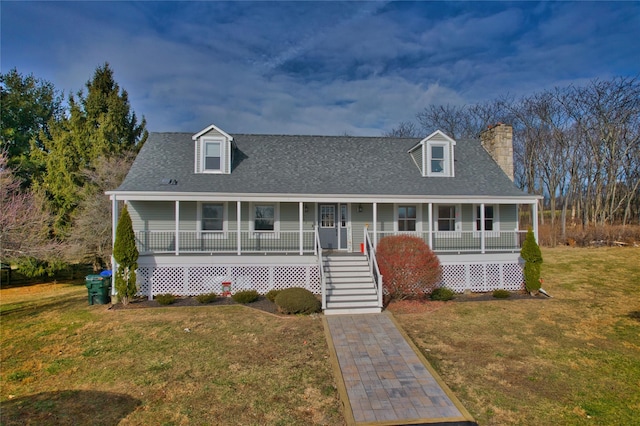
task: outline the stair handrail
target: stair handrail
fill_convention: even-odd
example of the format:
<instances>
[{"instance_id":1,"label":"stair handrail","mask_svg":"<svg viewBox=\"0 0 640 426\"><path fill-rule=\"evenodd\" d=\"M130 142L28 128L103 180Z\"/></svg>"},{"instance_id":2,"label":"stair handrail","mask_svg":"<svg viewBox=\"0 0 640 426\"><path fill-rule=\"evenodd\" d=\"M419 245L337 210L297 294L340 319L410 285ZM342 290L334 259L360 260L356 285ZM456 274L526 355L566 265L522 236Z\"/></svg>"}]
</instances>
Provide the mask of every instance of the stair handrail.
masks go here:
<instances>
[{"instance_id":1,"label":"stair handrail","mask_svg":"<svg viewBox=\"0 0 640 426\"><path fill-rule=\"evenodd\" d=\"M378 264L376 258L375 248L372 242L368 232L368 228L366 225L364 228L364 249L367 259L369 266L369 270L373 277L374 283L376 286L378 301L378 307L383 308L383 300L382 296L383 292L383 277L380 272Z\"/></svg>"},{"instance_id":2,"label":"stair handrail","mask_svg":"<svg viewBox=\"0 0 640 426\"><path fill-rule=\"evenodd\" d=\"M315 243L314 252L317 254L320 274L321 285L321 289L322 311L326 310L326 281L323 262L323 257L321 244L319 234L318 228L316 225L314 228L315 239Z\"/></svg>"}]
</instances>

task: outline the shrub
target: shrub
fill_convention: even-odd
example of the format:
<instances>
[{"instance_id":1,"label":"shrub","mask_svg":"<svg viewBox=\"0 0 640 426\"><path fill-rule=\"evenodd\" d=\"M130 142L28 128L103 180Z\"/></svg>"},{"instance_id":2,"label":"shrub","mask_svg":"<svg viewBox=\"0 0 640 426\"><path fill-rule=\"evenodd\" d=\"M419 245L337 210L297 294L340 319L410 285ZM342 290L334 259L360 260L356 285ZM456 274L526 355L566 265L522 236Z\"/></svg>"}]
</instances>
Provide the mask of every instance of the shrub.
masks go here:
<instances>
[{"instance_id":1,"label":"shrub","mask_svg":"<svg viewBox=\"0 0 640 426\"><path fill-rule=\"evenodd\" d=\"M321 303L311 292L303 288L294 287L282 290L275 298L275 302L282 313L289 314L309 314L319 312L321 308Z\"/></svg>"},{"instance_id":2,"label":"shrub","mask_svg":"<svg viewBox=\"0 0 640 426\"><path fill-rule=\"evenodd\" d=\"M267 292L265 296L269 301L274 302L275 302L275 299L277 296L282 290L273 289L268 292Z\"/></svg>"},{"instance_id":3,"label":"shrub","mask_svg":"<svg viewBox=\"0 0 640 426\"><path fill-rule=\"evenodd\" d=\"M256 290L242 290L244 291L239 291L232 295L233 300L238 303L245 304L253 302L258 299L259 295Z\"/></svg>"},{"instance_id":4,"label":"shrub","mask_svg":"<svg viewBox=\"0 0 640 426\"><path fill-rule=\"evenodd\" d=\"M421 238L405 235L384 237L380 240L377 247L377 260L383 280L384 287L390 298L400 300L410 298L421 298L431 293L441 279L441 271L439 259Z\"/></svg>"},{"instance_id":5,"label":"shrub","mask_svg":"<svg viewBox=\"0 0 640 426\"><path fill-rule=\"evenodd\" d=\"M216 293L205 293L207 294L203 294L196 296L196 300L200 303L205 304L214 302L217 298L218 297Z\"/></svg>"},{"instance_id":6,"label":"shrub","mask_svg":"<svg viewBox=\"0 0 640 426\"><path fill-rule=\"evenodd\" d=\"M541 286L540 279L540 273L542 261L542 255L531 228L529 228L521 250L521 257L525 260L524 273L525 284L526 290L530 293L537 293Z\"/></svg>"},{"instance_id":7,"label":"shrub","mask_svg":"<svg viewBox=\"0 0 640 426\"><path fill-rule=\"evenodd\" d=\"M430 299L436 301L445 301L452 300L455 296L453 291L449 289L444 287L440 287L433 290L430 296Z\"/></svg>"},{"instance_id":8,"label":"shrub","mask_svg":"<svg viewBox=\"0 0 640 426\"><path fill-rule=\"evenodd\" d=\"M493 297L503 299L508 298L512 295L511 294L509 291L503 289L497 289L493 291Z\"/></svg>"},{"instance_id":9,"label":"shrub","mask_svg":"<svg viewBox=\"0 0 640 426\"><path fill-rule=\"evenodd\" d=\"M168 293L166 294L159 294L155 296L155 299L159 304L164 305L169 305L174 303L177 297L172 294Z\"/></svg>"},{"instance_id":10,"label":"shrub","mask_svg":"<svg viewBox=\"0 0 640 426\"><path fill-rule=\"evenodd\" d=\"M137 260L139 255L135 241L135 235L133 229L131 219L125 204L116 229L116 238L113 249L113 255L117 265L117 269L115 272L115 288L119 299L123 305L127 305L129 301L137 292L137 282L136 278Z\"/></svg>"}]
</instances>

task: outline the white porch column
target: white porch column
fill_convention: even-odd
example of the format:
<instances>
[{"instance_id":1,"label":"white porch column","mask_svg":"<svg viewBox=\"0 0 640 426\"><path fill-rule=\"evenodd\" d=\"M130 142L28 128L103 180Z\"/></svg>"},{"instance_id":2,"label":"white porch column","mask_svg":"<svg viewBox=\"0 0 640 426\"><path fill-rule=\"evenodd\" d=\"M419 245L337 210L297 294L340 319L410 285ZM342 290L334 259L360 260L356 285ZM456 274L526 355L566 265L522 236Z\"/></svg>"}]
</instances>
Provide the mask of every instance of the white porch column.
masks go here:
<instances>
[{"instance_id":1,"label":"white porch column","mask_svg":"<svg viewBox=\"0 0 640 426\"><path fill-rule=\"evenodd\" d=\"M180 240L179 223L180 217L179 212L180 208L179 210L180 201L176 199L175 204L175 255L179 255Z\"/></svg>"},{"instance_id":2,"label":"white porch column","mask_svg":"<svg viewBox=\"0 0 640 426\"><path fill-rule=\"evenodd\" d=\"M533 204L532 202L533 209L532 218L533 232L537 243L538 241L538 203L536 200Z\"/></svg>"},{"instance_id":3,"label":"white porch column","mask_svg":"<svg viewBox=\"0 0 640 426\"><path fill-rule=\"evenodd\" d=\"M299 202L299 255L303 255L303 246L304 242L303 235L303 202Z\"/></svg>"},{"instance_id":4,"label":"white porch column","mask_svg":"<svg viewBox=\"0 0 640 426\"><path fill-rule=\"evenodd\" d=\"M119 216L117 199L115 195L111 195L112 207L112 249L115 245L116 235L116 231L118 223ZM115 284L115 278L117 267L115 259L112 252L111 259L112 282L111 291L111 295L114 296L116 295Z\"/></svg>"},{"instance_id":5,"label":"white porch column","mask_svg":"<svg viewBox=\"0 0 640 426\"><path fill-rule=\"evenodd\" d=\"M431 250L433 250L433 203L429 202L431 203L428 203L428 233L429 231L428 238L428 243Z\"/></svg>"},{"instance_id":6,"label":"white porch column","mask_svg":"<svg viewBox=\"0 0 640 426\"><path fill-rule=\"evenodd\" d=\"M373 242L374 248L377 247L377 204L375 201L373 204Z\"/></svg>"},{"instance_id":7,"label":"white porch column","mask_svg":"<svg viewBox=\"0 0 640 426\"><path fill-rule=\"evenodd\" d=\"M480 218L481 244L481 253L484 254L485 252L485 207L484 203L480 203Z\"/></svg>"},{"instance_id":8,"label":"white porch column","mask_svg":"<svg viewBox=\"0 0 640 426\"><path fill-rule=\"evenodd\" d=\"M237 200L237 252L237 256L241 255L241 206L241 202Z\"/></svg>"}]
</instances>

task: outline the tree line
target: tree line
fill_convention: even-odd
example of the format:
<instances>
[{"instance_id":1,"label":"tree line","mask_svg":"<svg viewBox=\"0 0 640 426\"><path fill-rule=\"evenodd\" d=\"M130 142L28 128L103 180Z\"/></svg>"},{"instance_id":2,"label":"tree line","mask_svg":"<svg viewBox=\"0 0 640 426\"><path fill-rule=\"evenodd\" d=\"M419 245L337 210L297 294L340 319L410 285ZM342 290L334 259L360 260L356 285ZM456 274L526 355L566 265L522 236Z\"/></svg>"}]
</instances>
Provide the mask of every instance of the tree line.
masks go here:
<instances>
[{"instance_id":1,"label":"tree line","mask_svg":"<svg viewBox=\"0 0 640 426\"><path fill-rule=\"evenodd\" d=\"M131 107L126 90L120 88L108 63L97 68L83 90L65 97L49 82L30 75L23 75L15 69L0 75L0 201L2 208L0 223L0 256L2 261L17 264L25 275L32 276L54 273L70 263L92 263L96 269L108 265L111 252L111 206L103 191L116 188L124 178L137 152L147 138L145 118L140 121Z\"/></svg>"},{"instance_id":2,"label":"tree line","mask_svg":"<svg viewBox=\"0 0 640 426\"><path fill-rule=\"evenodd\" d=\"M430 105L416 115L417 124L412 121L404 121L385 135L392 136L418 137L440 129L453 138L476 138L488 126L499 122L511 124L514 130L514 172L516 185L529 193L542 195L545 199L541 208L549 210L554 244L558 236L565 238L567 223L585 226L612 224L640 224L640 80L636 77L618 77L607 80L596 79L582 86L558 87L518 98L504 96L482 103L458 106L446 105ZM545 216L541 214L540 219L544 224Z\"/></svg>"}]
</instances>

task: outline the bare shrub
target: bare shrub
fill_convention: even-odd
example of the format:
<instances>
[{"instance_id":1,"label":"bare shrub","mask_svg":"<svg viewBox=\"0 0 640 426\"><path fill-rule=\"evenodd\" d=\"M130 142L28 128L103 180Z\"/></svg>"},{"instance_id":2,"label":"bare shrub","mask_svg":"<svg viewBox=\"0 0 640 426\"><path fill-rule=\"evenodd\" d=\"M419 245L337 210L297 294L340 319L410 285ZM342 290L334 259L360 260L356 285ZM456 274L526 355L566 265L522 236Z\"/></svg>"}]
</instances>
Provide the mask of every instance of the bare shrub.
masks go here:
<instances>
[{"instance_id":1,"label":"bare shrub","mask_svg":"<svg viewBox=\"0 0 640 426\"><path fill-rule=\"evenodd\" d=\"M430 294L441 280L441 270L439 260L435 254L423 240L417 237L405 235L383 237L379 242L377 248L377 260L383 279L384 287L390 299L400 300L412 298L421 298Z\"/></svg>"}]
</instances>

